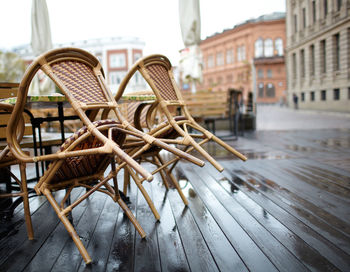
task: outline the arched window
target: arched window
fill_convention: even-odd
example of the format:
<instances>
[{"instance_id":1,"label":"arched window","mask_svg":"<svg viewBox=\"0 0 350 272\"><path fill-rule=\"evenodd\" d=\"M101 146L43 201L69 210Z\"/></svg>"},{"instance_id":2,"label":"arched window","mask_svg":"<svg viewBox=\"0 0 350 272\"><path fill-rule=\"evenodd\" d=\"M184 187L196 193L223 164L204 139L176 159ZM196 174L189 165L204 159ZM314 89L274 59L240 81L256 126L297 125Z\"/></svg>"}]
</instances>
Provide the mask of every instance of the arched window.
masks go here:
<instances>
[{"instance_id":1,"label":"arched window","mask_svg":"<svg viewBox=\"0 0 350 272\"><path fill-rule=\"evenodd\" d=\"M263 41L260 37L255 43L255 56L256 58L263 57L264 52L263 51Z\"/></svg>"},{"instance_id":2,"label":"arched window","mask_svg":"<svg viewBox=\"0 0 350 272\"><path fill-rule=\"evenodd\" d=\"M277 38L275 41L275 46L276 54L279 56L283 56L283 40L281 38Z\"/></svg>"},{"instance_id":3,"label":"arched window","mask_svg":"<svg viewBox=\"0 0 350 272\"><path fill-rule=\"evenodd\" d=\"M264 97L264 84L263 83L259 83L258 86L258 96L260 97Z\"/></svg>"},{"instance_id":4,"label":"arched window","mask_svg":"<svg viewBox=\"0 0 350 272\"><path fill-rule=\"evenodd\" d=\"M270 83L266 84L266 96L269 97L275 97L275 89L274 84Z\"/></svg>"},{"instance_id":5,"label":"arched window","mask_svg":"<svg viewBox=\"0 0 350 272\"><path fill-rule=\"evenodd\" d=\"M273 43L272 39L266 39L264 42L264 55L265 57L269 57L273 56Z\"/></svg>"}]
</instances>

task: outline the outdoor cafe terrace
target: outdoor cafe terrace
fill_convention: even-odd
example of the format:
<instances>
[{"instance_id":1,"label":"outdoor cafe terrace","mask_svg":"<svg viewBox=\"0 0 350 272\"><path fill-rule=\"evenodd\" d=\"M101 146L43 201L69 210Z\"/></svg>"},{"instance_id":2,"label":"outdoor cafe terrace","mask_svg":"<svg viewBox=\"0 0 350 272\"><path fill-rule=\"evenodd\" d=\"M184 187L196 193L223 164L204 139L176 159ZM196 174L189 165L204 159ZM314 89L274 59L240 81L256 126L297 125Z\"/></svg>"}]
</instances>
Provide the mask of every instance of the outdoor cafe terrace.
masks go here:
<instances>
[{"instance_id":1,"label":"outdoor cafe terrace","mask_svg":"<svg viewBox=\"0 0 350 272\"><path fill-rule=\"evenodd\" d=\"M350 150L349 129L337 130L312 130L281 132L271 131L248 133L234 141L226 141L249 158L246 162L241 162L213 143L207 144L207 149L226 169L221 173L208 163L202 168L183 161L174 170L189 204L186 208L174 189L166 190L157 174L151 183L144 184L162 218L157 222L140 192L132 181L129 193L130 201L128 205L148 235L142 240L134 227L117 204L104 194L95 193L72 211L73 222L79 236L93 259L92 264L86 265L70 237L45 197L39 196L29 198L35 239L30 242L27 237L22 204L18 206L12 218L1 221L0 238L0 271L249 271L350 271L350 218L349 214ZM74 189L72 198L78 198L86 189ZM34 165L28 168L29 176L34 173ZM57 192L54 198L61 199L63 192ZM118 180L122 183L124 174L120 173Z\"/></svg>"}]
</instances>

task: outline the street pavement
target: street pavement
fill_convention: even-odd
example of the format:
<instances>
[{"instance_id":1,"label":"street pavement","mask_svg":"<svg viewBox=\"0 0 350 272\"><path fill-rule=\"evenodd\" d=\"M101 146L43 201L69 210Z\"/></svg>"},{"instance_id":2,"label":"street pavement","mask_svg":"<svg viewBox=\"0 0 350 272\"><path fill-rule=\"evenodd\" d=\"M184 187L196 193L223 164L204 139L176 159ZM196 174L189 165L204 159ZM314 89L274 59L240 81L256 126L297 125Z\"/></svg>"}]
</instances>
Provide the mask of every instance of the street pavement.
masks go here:
<instances>
[{"instance_id":1,"label":"street pavement","mask_svg":"<svg viewBox=\"0 0 350 272\"><path fill-rule=\"evenodd\" d=\"M335 129L350 128L350 113L329 112L323 111L301 110L300 109L296 110L291 108L283 107L276 105L259 105L257 108L257 130L304 130Z\"/></svg>"}]
</instances>

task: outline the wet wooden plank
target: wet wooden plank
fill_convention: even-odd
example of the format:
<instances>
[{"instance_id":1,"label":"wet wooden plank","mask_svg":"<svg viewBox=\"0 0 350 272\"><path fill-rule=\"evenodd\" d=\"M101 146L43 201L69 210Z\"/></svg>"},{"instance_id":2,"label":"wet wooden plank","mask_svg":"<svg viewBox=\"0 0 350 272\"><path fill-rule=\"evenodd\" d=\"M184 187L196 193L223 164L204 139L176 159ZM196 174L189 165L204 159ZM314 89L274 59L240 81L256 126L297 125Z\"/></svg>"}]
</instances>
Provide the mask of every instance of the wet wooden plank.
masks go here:
<instances>
[{"instance_id":1,"label":"wet wooden plank","mask_svg":"<svg viewBox=\"0 0 350 272\"><path fill-rule=\"evenodd\" d=\"M134 225L131 222L121 209L119 209L119 212L114 233L111 239L111 247L108 259L106 265L106 271L119 271L123 272L134 271L134 255L135 239L135 235L139 235L135 229ZM136 216L137 200L137 189L134 185L132 179L131 182L132 186L129 187L128 192L128 196L130 200L128 206L132 213ZM122 178L117 179L122 181ZM122 183L119 183L120 188Z\"/></svg>"},{"instance_id":2,"label":"wet wooden plank","mask_svg":"<svg viewBox=\"0 0 350 272\"><path fill-rule=\"evenodd\" d=\"M116 223L118 216L123 216L123 215L118 204L113 201L111 197L107 197L106 201L99 218L92 236L90 240L88 245L87 250L93 260L92 264L86 265L82 259L78 271L105 271L107 262L111 247L111 240L113 239L113 235L115 231Z\"/></svg>"},{"instance_id":3,"label":"wet wooden plank","mask_svg":"<svg viewBox=\"0 0 350 272\"><path fill-rule=\"evenodd\" d=\"M46 241L38 251L25 269L27 271L47 271L51 270L56 261L65 245L71 238L68 234L63 224L59 220L59 222L55 229L53 229ZM86 205L78 205L72 212L72 217L76 225L79 222L85 209L87 208ZM78 197L83 194L85 190L79 189L75 189L70 197L74 200ZM92 199L95 196L91 196ZM45 262L42 261L45 260Z\"/></svg>"},{"instance_id":4,"label":"wet wooden plank","mask_svg":"<svg viewBox=\"0 0 350 272\"><path fill-rule=\"evenodd\" d=\"M199 196L205 204L208 209L226 235L230 242L246 265L250 270L259 271L277 271L276 267L272 263L255 242L247 233L243 227L239 225L235 218L233 218L223 205L219 202L210 190L199 182L197 177L193 177L190 171L185 171L184 174L191 183ZM253 255L248 252L254 252L254 255Z\"/></svg>"},{"instance_id":5,"label":"wet wooden plank","mask_svg":"<svg viewBox=\"0 0 350 272\"><path fill-rule=\"evenodd\" d=\"M189 201L189 206L191 213L197 224L216 263L220 271L230 271L234 267L236 271L246 271L248 269L240 257L227 239L225 235L222 231L219 226L202 201L199 195L196 194L194 189L191 183L186 180L182 180L182 183L186 182L186 186L183 191L185 195ZM178 192L171 192L176 195Z\"/></svg>"},{"instance_id":6,"label":"wet wooden plank","mask_svg":"<svg viewBox=\"0 0 350 272\"><path fill-rule=\"evenodd\" d=\"M4 252L0 253L2 258L8 257L0 266L0 271L22 271L34 256L39 249L59 223L59 219L48 202L44 203L36 213L36 215L32 219L34 230L35 239L31 241L27 239L26 235L25 226L23 225L19 231L19 235L14 236L14 240L10 242L15 244L5 243L1 245L4 246ZM64 197L62 193L55 194L58 200ZM25 236L23 240L23 235ZM17 240L21 238L21 240ZM7 242L11 241L9 240Z\"/></svg>"},{"instance_id":7,"label":"wet wooden plank","mask_svg":"<svg viewBox=\"0 0 350 272\"><path fill-rule=\"evenodd\" d=\"M195 188L207 186L210 191L215 195L217 199L226 209L230 214L247 233L249 236L276 267L280 271L286 271L291 268L300 271L306 270L306 268L277 240L264 228L234 199L218 186L215 181L209 174L201 175L197 173L188 173L190 169L190 166L185 167L187 175L192 182L196 181L197 185ZM201 181L202 183L197 182L197 181Z\"/></svg>"},{"instance_id":8,"label":"wet wooden plank","mask_svg":"<svg viewBox=\"0 0 350 272\"><path fill-rule=\"evenodd\" d=\"M156 176L155 180L152 181L152 193L155 206L159 213L161 218L160 223L156 225L160 258L161 262L161 271L190 271L189 265L187 261L184 249L182 243L174 217L171 208L169 199L168 195L172 192L166 190L159 176ZM182 200L178 197L178 205L182 205ZM178 192L173 192L176 194Z\"/></svg>"},{"instance_id":9,"label":"wet wooden plank","mask_svg":"<svg viewBox=\"0 0 350 272\"><path fill-rule=\"evenodd\" d=\"M289 181L287 182L292 183L294 179L284 174L280 174L279 169L271 169L270 164L265 164L263 166L259 163L254 164L254 161L252 166L255 171L247 171L253 180L265 188L266 193L272 193L277 198L286 203L293 203L292 207L295 207L295 211L299 214L304 214L305 219L314 222L314 225L324 230L325 237L337 243L343 244L343 241L350 241L348 236L350 232L350 225L342 219L347 218L336 213L332 213L328 212L317 204L319 202L313 203L309 201L309 198L305 200L303 193L291 192L281 184L280 180ZM347 205L342 205L336 202L335 203L331 202L331 206L340 205L346 209ZM349 248L343 248L346 252L350 252ZM332 237L331 237L328 233L332 233Z\"/></svg>"},{"instance_id":10,"label":"wet wooden plank","mask_svg":"<svg viewBox=\"0 0 350 272\"><path fill-rule=\"evenodd\" d=\"M94 232L101 213L106 201L107 195L96 192L93 198L89 198L79 205L87 206L83 213L81 219L76 223L73 222L76 230L85 247L88 247L92 236ZM79 252L72 239L68 239L65 244L51 271L77 271L79 267L82 260L82 257ZM89 256L93 259L92 255Z\"/></svg>"},{"instance_id":11,"label":"wet wooden plank","mask_svg":"<svg viewBox=\"0 0 350 272\"><path fill-rule=\"evenodd\" d=\"M199 228L188 207L184 207L180 201L181 201L177 195L173 193L168 194L171 205L172 210L181 239L189 266L190 266L191 271L219 271L201 233Z\"/></svg>"},{"instance_id":12,"label":"wet wooden plank","mask_svg":"<svg viewBox=\"0 0 350 272\"><path fill-rule=\"evenodd\" d=\"M337 267L341 270L346 271L350 266L350 262L347 254L329 241L319 234L320 230L316 224L311 227L308 226L309 221L305 221L305 217L301 216L291 207L292 203L286 204L270 195L266 194L266 190L253 185L247 180L251 178L242 171L239 163L234 165L223 163L226 169L223 173L234 185L244 192L257 203L276 218L280 222L297 235L309 245L319 252L325 259L324 265L325 269L331 270Z\"/></svg>"},{"instance_id":13,"label":"wet wooden plank","mask_svg":"<svg viewBox=\"0 0 350 272\"><path fill-rule=\"evenodd\" d=\"M213 169L208 169L210 174L220 186L238 202L262 225L302 263L309 269L318 271L323 270L328 263L326 259L306 243L298 236L289 229L281 222L271 214L262 206L257 203L239 188L237 187L227 178ZM220 196L223 194L221 191Z\"/></svg>"},{"instance_id":14,"label":"wet wooden plank","mask_svg":"<svg viewBox=\"0 0 350 272\"><path fill-rule=\"evenodd\" d=\"M156 224L160 224L156 220L152 212L142 194L139 190L137 196L137 208L136 217L139 222L143 228L147 235L145 239L142 239L138 233L136 233L135 244L134 267L134 271L161 271L160 258L158 244L158 239L157 235ZM146 190L151 198L153 200L152 194L151 187L148 182L144 182L143 185Z\"/></svg>"}]
</instances>

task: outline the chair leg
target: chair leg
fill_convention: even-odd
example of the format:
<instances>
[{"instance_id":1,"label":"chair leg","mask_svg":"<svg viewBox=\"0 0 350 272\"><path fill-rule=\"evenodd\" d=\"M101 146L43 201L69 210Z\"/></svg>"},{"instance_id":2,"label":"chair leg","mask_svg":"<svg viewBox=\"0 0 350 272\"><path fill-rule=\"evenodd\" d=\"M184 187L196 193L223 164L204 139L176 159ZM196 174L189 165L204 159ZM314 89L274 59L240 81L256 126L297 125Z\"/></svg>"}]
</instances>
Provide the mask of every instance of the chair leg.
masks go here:
<instances>
[{"instance_id":1,"label":"chair leg","mask_svg":"<svg viewBox=\"0 0 350 272\"><path fill-rule=\"evenodd\" d=\"M58 204L48 189L45 189L43 193L47 198L50 203L54 209L59 218L64 225L66 229L71 236L78 249L84 260L86 264L88 264L92 262L92 260L83 244L80 239L76 231L73 226L70 222L66 215L62 213L60 208Z\"/></svg>"},{"instance_id":2,"label":"chair leg","mask_svg":"<svg viewBox=\"0 0 350 272\"><path fill-rule=\"evenodd\" d=\"M134 226L140 235L142 239L146 237L146 233L145 232L133 214L123 200L122 200L120 196L117 201L118 203L125 213Z\"/></svg>"},{"instance_id":3,"label":"chair leg","mask_svg":"<svg viewBox=\"0 0 350 272\"><path fill-rule=\"evenodd\" d=\"M186 206L188 205L188 201L184 194L183 193L179 184L177 180L171 171L169 171L166 167L165 170L167 174L170 178L175 187L179 194L182 200ZM163 160L159 154L157 154L157 157L161 164L164 165L164 161Z\"/></svg>"},{"instance_id":4,"label":"chair leg","mask_svg":"<svg viewBox=\"0 0 350 272\"><path fill-rule=\"evenodd\" d=\"M203 149L196 141L191 138L188 139L190 139L190 143L203 157L207 160L220 172L222 172L224 169L218 162Z\"/></svg>"},{"instance_id":5,"label":"chair leg","mask_svg":"<svg viewBox=\"0 0 350 272\"><path fill-rule=\"evenodd\" d=\"M23 203L25 218L26 225L28 238L29 240L33 240L34 238L33 226L32 225L30 210L29 204L28 193L25 168L25 164L20 163L19 166L20 166L21 186L22 195Z\"/></svg>"},{"instance_id":6,"label":"chair leg","mask_svg":"<svg viewBox=\"0 0 350 272\"><path fill-rule=\"evenodd\" d=\"M124 168L124 179L123 188L123 192L126 197L127 193L127 190L130 183L130 175L127 169L126 168L125 166Z\"/></svg>"},{"instance_id":7,"label":"chair leg","mask_svg":"<svg viewBox=\"0 0 350 272\"><path fill-rule=\"evenodd\" d=\"M213 134L212 140L216 142L216 143L220 145L233 154L239 158L244 161L248 160L247 159L244 155L239 152L223 141L219 138L214 135Z\"/></svg>"},{"instance_id":8,"label":"chair leg","mask_svg":"<svg viewBox=\"0 0 350 272\"><path fill-rule=\"evenodd\" d=\"M166 173L163 168L162 170L159 171L160 174L164 185L165 185L166 189L169 190L169 184L166 178ZM156 155L152 157L155 164L159 167L163 166L162 165L162 164L159 158L159 154Z\"/></svg>"},{"instance_id":9,"label":"chair leg","mask_svg":"<svg viewBox=\"0 0 350 272\"><path fill-rule=\"evenodd\" d=\"M131 170L129 166L127 166L128 170L128 171L132 177L135 182L137 186L140 190L149 206L157 221L161 220L160 219L160 216L154 205L153 201L152 201L147 192L142 185L139 178L138 178L137 174L136 174Z\"/></svg>"}]
</instances>

